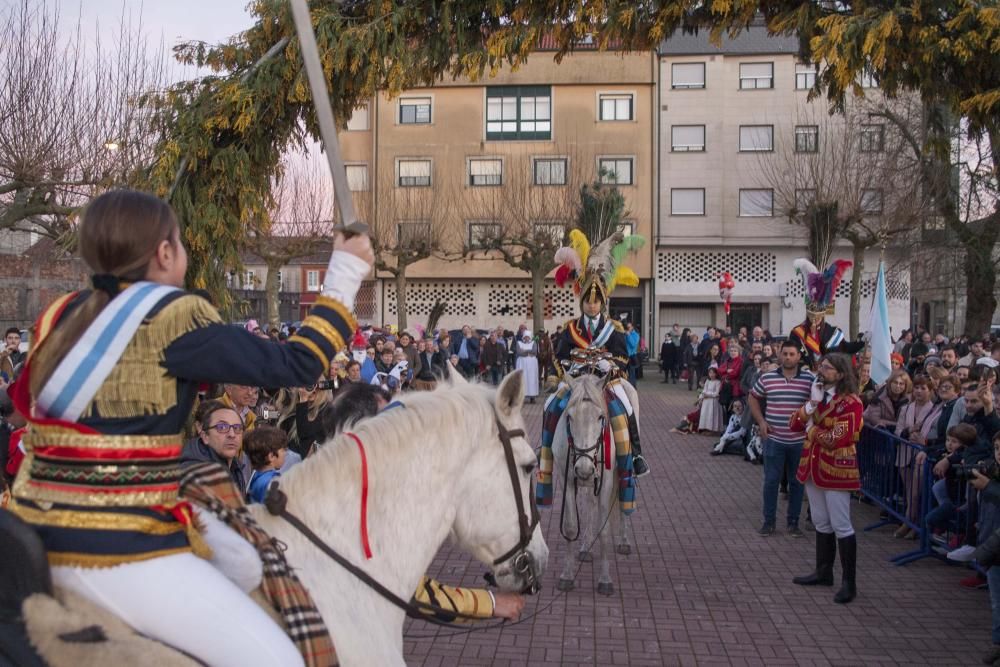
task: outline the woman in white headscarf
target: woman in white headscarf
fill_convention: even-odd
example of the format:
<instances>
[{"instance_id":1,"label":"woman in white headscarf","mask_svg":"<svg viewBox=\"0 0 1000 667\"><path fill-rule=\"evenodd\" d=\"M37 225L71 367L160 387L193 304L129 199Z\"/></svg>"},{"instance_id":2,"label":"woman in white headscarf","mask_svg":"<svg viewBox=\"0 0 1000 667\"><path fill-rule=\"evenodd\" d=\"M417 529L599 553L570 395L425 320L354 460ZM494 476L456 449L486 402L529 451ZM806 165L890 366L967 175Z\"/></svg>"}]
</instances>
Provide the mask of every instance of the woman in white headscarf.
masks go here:
<instances>
[{"instance_id":1,"label":"woman in white headscarf","mask_svg":"<svg viewBox=\"0 0 1000 667\"><path fill-rule=\"evenodd\" d=\"M529 403L534 403L539 393L539 373L538 356L539 350L537 342L533 341L531 335L526 331L517 343L516 350L516 368L523 371L525 384L525 395Z\"/></svg>"}]
</instances>

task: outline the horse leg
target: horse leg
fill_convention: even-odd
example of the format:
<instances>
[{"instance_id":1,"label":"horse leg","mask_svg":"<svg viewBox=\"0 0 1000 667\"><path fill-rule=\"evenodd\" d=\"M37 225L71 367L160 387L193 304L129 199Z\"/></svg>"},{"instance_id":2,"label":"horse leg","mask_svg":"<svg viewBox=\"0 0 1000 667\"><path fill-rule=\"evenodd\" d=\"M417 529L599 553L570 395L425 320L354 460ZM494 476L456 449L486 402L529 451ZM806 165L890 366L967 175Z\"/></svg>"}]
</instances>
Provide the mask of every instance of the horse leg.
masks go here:
<instances>
[{"instance_id":1,"label":"horse leg","mask_svg":"<svg viewBox=\"0 0 1000 667\"><path fill-rule=\"evenodd\" d=\"M630 515L621 514L619 518L617 545L616 550L618 554L627 555L631 554L631 541L629 536L630 530Z\"/></svg>"},{"instance_id":2,"label":"horse leg","mask_svg":"<svg viewBox=\"0 0 1000 667\"><path fill-rule=\"evenodd\" d=\"M612 532L609 524L613 517L610 517L609 512L617 511L612 502L613 495L616 491L616 486L613 482L614 474L604 471L605 476L604 487L594 520L596 529L599 530L600 554L600 574L598 579L597 592L602 595L609 596L614 593L614 586L610 575L611 537Z\"/></svg>"},{"instance_id":3,"label":"horse leg","mask_svg":"<svg viewBox=\"0 0 1000 667\"><path fill-rule=\"evenodd\" d=\"M593 536L593 515L596 511L596 502L582 502L584 509L583 508L584 515L579 518L580 532L579 547L576 559L580 562L593 562L593 555L591 551ZM588 501L592 492L590 487L585 487L584 494L588 496Z\"/></svg>"},{"instance_id":4,"label":"horse leg","mask_svg":"<svg viewBox=\"0 0 1000 667\"><path fill-rule=\"evenodd\" d=\"M561 510L560 526L562 534L572 536L577 533L579 526L575 501L576 491L576 482L575 478L564 480L564 484L567 485L567 491L565 495L566 501ZM562 570L556 588L561 591L570 591L575 587L574 580L577 568L571 543L567 543L567 549Z\"/></svg>"}]
</instances>

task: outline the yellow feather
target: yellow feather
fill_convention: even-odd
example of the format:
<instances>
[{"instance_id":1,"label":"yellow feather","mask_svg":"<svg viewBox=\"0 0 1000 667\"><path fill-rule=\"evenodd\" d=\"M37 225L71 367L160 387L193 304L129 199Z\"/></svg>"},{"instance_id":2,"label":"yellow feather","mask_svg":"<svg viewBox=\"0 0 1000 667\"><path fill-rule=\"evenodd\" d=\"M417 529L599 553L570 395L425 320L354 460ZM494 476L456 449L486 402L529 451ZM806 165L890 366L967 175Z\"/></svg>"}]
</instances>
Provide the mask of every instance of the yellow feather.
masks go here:
<instances>
[{"instance_id":1,"label":"yellow feather","mask_svg":"<svg viewBox=\"0 0 1000 667\"><path fill-rule=\"evenodd\" d=\"M636 273L630 268L626 266L619 266L616 270L612 282L614 286L626 286L635 287L639 285L639 279Z\"/></svg>"},{"instance_id":2,"label":"yellow feather","mask_svg":"<svg viewBox=\"0 0 1000 667\"><path fill-rule=\"evenodd\" d=\"M582 266L586 269L588 259L591 248L590 244L584 233L578 229L574 229L569 232L569 242L571 247L579 254Z\"/></svg>"}]
</instances>

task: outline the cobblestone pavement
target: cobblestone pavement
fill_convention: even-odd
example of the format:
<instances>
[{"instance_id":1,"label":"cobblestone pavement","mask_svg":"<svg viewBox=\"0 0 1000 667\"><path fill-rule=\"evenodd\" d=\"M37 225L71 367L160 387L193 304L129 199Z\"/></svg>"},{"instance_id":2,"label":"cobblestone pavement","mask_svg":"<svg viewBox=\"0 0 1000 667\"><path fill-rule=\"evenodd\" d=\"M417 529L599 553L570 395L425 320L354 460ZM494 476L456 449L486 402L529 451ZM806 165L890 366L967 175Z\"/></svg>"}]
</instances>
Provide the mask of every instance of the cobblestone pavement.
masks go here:
<instances>
[{"instance_id":1,"label":"cobblestone pavement","mask_svg":"<svg viewBox=\"0 0 1000 667\"><path fill-rule=\"evenodd\" d=\"M977 665L991 640L988 592L963 588L957 582L970 571L937 559L927 559L899 568L886 560L915 544L894 539L889 527L865 533L859 529L877 521L877 511L867 505L853 504L853 519L859 535L858 598L850 605L834 605L830 588L810 589L791 585L792 576L809 572L814 562L813 532L798 540L783 534L783 501L779 506L779 532L767 538L758 536L762 469L734 456L710 457L711 438L668 433L690 407L695 396L679 385L663 385L655 374L640 383L642 442L654 472L642 480L633 526L635 549L611 566L616 586L613 597L598 596L593 563L583 563L575 590L561 595L555 585L567 544L559 537L557 509L543 511L542 524L551 553L541 593L528 601L524 616L536 614L518 625L464 634L418 622L408 622L405 654L409 665L513 665ZM485 567L447 544L433 563L429 573L455 585L480 586ZM541 403L524 406L532 443L539 443ZM834 570L839 584L839 562Z\"/></svg>"}]
</instances>

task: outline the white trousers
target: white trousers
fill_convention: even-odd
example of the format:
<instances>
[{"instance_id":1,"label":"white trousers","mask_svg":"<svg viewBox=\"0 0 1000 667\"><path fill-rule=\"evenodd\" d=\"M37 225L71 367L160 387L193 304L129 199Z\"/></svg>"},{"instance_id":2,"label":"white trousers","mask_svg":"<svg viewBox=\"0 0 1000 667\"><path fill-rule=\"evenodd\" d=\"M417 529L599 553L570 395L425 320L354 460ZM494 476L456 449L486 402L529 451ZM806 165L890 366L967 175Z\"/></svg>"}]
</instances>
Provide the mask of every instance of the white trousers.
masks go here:
<instances>
[{"instance_id":1,"label":"white trousers","mask_svg":"<svg viewBox=\"0 0 1000 667\"><path fill-rule=\"evenodd\" d=\"M261 564L253 547L212 515L202 514L201 519L206 529L203 536L215 554L212 563L189 553L168 556L107 568L53 567L52 574L55 585L69 590L116 615L142 634L184 651L213 667L244 666L303 666L299 651L286 634L246 593L260 583Z\"/></svg>"},{"instance_id":2,"label":"white trousers","mask_svg":"<svg viewBox=\"0 0 1000 667\"><path fill-rule=\"evenodd\" d=\"M848 537L854 534L850 516L850 492L844 491L825 490L817 487L810 481L805 484L805 489L809 502L811 518L817 532L826 533L835 533L838 539Z\"/></svg>"}]
</instances>

